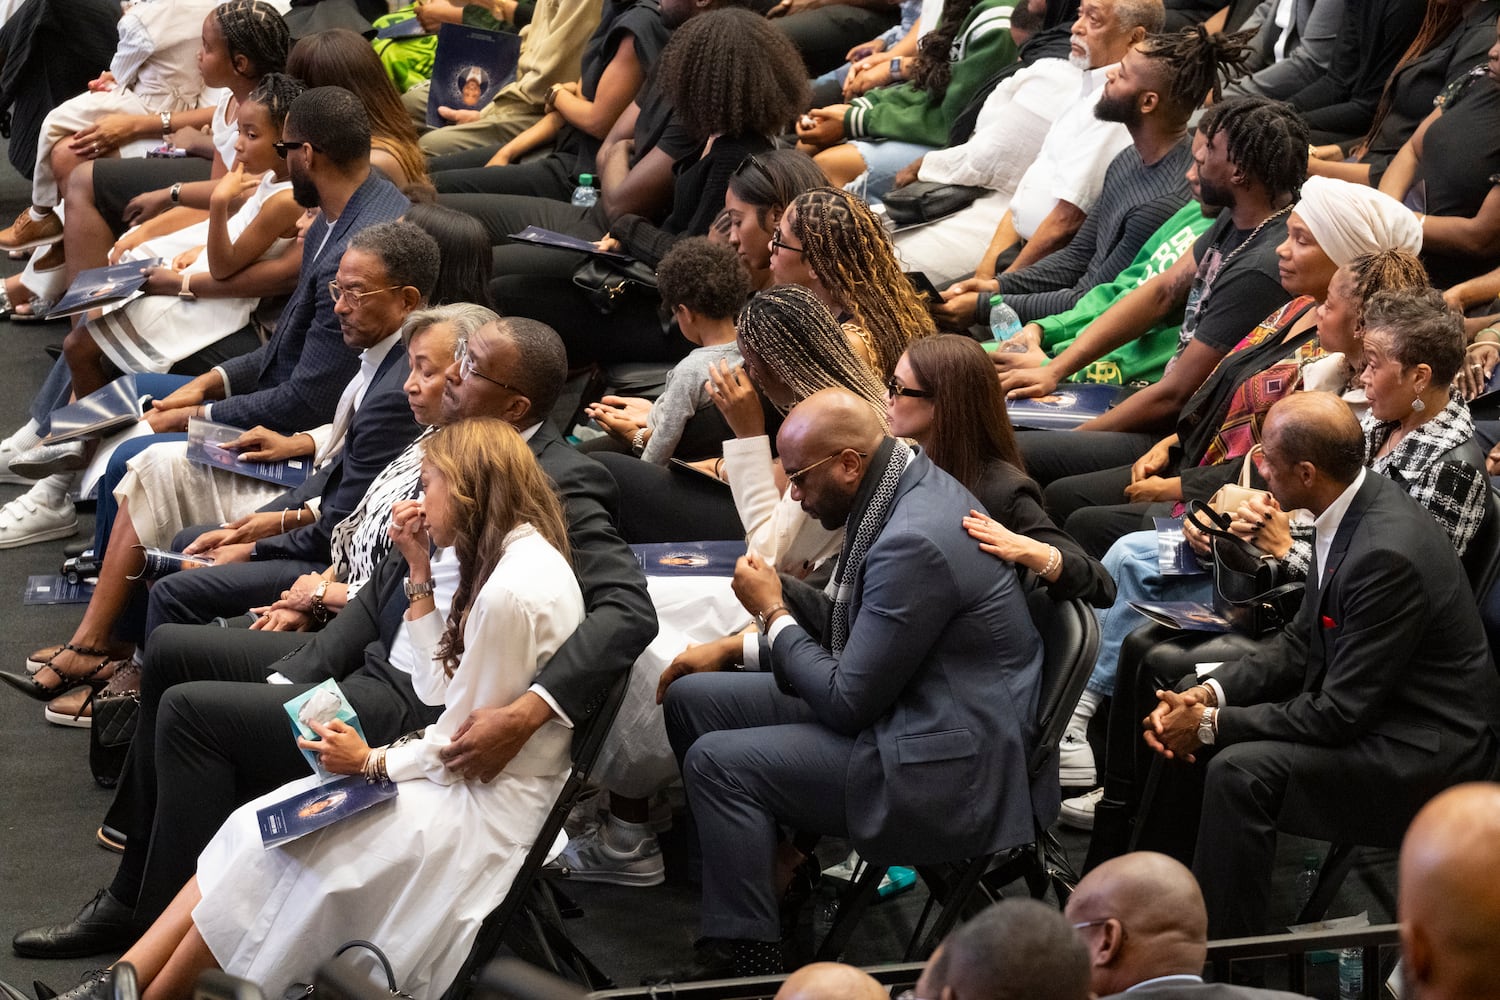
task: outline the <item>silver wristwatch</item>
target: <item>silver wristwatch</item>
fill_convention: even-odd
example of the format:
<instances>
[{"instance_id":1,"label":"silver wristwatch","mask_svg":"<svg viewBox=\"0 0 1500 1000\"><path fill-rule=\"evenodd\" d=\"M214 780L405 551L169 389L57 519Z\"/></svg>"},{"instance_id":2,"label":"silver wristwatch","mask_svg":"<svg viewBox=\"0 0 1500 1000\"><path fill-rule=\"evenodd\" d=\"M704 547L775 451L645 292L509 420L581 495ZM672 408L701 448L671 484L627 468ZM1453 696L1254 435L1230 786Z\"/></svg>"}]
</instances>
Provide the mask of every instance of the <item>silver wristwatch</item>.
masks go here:
<instances>
[{"instance_id":1,"label":"silver wristwatch","mask_svg":"<svg viewBox=\"0 0 1500 1000\"><path fill-rule=\"evenodd\" d=\"M418 583L414 582L409 578L405 578L403 584L405 595L410 602L422 597L429 597L433 595L434 585L432 581Z\"/></svg>"},{"instance_id":2,"label":"silver wristwatch","mask_svg":"<svg viewBox=\"0 0 1500 1000\"><path fill-rule=\"evenodd\" d=\"M1216 737L1215 723L1218 709L1207 707L1200 718L1198 726L1198 738L1201 744L1209 746L1214 745Z\"/></svg>"}]
</instances>

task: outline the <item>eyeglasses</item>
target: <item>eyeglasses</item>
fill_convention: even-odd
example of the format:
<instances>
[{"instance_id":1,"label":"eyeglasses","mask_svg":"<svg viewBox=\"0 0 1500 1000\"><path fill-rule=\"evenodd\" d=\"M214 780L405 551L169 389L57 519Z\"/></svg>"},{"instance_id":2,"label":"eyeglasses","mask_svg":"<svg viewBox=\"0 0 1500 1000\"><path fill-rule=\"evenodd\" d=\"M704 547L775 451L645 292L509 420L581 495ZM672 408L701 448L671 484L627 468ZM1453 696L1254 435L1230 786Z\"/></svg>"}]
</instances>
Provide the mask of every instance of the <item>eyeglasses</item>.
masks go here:
<instances>
[{"instance_id":1,"label":"eyeglasses","mask_svg":"<svg viewBox=\"0 0 1500 1000\"><path fill-rule=\"evenodd\" d=\"M347 298L353 307L358 308L366 297L376 294L405 287L401 285L394 285L362 292L345 289L335 281L329 281L328 288L332 299L336 303L342 298Z\"/></svg>"},{"instance_id":2,"label":"eyeglasses","mask_svg":"<svg viewBox=\"0 0 1500 1000\"><path fill-rule=\"evenodd\" d=\"M783 250L800 254L805 253L805 249L783 242L778 232L772 234L769 242L770 248Z\"/></svg>"},{"instance_id":3,"label":"eyeglasses","mask_svg":"<svg viewBox=\"0 0 1500 1000\"><path fill-rule=\"evenodd\" d=\"M896 996L895 1000L924 1000L914 989L908 989L903 991Z\"/></svg>"},{"instance_id":4,"label":"eyeglasses","mask_svg":"<svg viewBox=\"0 0 1500 1000\"><path fill-rule=\"evenodd\" d=\"M478 370L468 348L468 343L466 339L460 339L455 350L454 359L459 365L459 381L465 381L472 375L522 396L527 395L514 386L500 381Z\"/></svg>"},{"instance_id":5,"label":"eyeglasses","mask_svg":"<svg viewBox=\"0 0 1500 1000\"><path fill-rule=\"evenodd\" d=\"M887 378L885 385L889 396L902 396L921 399L934 399L935 393L928 390L918 389L900 385L894 375Z\"/></svg>"},{"instance_id":6,"label":"eyeglasses","mask_svg":"<svg viewBox=\"0 0 1500 1000\"><path fill-rule=\"evenodd\" d=\"M1103 918L1094 920L1080 922L1072 924L1073 930L1080 930L1103 925L1109 922L1112 918Z\"/></svg>"},{"instance_id":7,"label":"eyeglasses","mask_svg":"<svg viewBox=\"0 0 1500 1000\"><path fill-rule=\"evenodd\" d=\"M320 148L308 141L304 140L292 141L294 140L284 140L272 143L272 147L281 159L286 159L290 151L305 145L317 152L321 152Z\"/></svg>"},{"instance_id":8,"label":"eyeglasses","mask_svg":"<svg viewBox=\"0 0 1500 1000\"><path fill-rule=\"evenodd\" d=\"M755 169L763 176L774 192L775 184L767 167L758 159L756 155L752 154L741 161L734 171L732 176L737 177L746 172L747 168Z\"/></svg>"},{"instance_id":9,"label":"eyeglasses","mask_svg":"<svg viewBox=\"0 0 1500 1000\"><path fill-rule=\"evenodd\" d=\"M852 449L845 448L831 454L822 459L794 472L787 472L786 477L789 485L801 486L803 477L813 470L841 456ZM855 454L861 459L867 458L868 453L855 451Z\"/></svg>"}]
</instances>

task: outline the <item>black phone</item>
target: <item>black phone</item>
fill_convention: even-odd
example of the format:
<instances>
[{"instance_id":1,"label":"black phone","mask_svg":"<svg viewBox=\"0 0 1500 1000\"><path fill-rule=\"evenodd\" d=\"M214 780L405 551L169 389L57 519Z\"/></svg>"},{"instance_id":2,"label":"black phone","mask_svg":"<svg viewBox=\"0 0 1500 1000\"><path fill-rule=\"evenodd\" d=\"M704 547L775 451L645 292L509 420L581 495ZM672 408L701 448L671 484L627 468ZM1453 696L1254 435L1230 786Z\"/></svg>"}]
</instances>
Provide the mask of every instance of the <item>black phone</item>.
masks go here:
<instances>
[{"instance_id":1,"label":"black phone","mask_svg":"<svg viewBox=\"0 0 1500 1000\"><path fill-rule=\"evenodd\" d=\"M905 275L915 290L919 293L927 293L930 302L942 302L942 295L925 273L920 271L905 272Z\"/></svg>"}]
</instances>

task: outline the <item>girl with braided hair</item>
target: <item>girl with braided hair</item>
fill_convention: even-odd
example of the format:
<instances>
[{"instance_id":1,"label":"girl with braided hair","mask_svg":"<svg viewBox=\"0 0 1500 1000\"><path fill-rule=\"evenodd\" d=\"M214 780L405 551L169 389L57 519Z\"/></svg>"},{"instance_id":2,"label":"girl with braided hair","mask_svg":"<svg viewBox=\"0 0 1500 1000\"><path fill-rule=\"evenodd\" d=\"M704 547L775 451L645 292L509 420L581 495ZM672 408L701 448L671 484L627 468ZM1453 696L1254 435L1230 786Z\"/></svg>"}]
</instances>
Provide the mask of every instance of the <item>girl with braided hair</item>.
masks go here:
<instances>
[{"instance_id":1,"label":"girl with braided hair","mask_svg":"<svg viewBox=\"0 0 1500 1000\"><path fill-rule=\"evenodd\" d=\"M122 19L122 43L113 68L91 83L91 91L58 106L44 124L30 208L0 234L0 249L15 250L54 245L48 253L35 256L21 276L6 280L0 306L18 319L39 318L45 308L12 309L36 300L54 300L80 270L103 265L113 236L93 205L93 165L103 159L141 159L153 147L181 139L190 155L177 159L145 161L144 176L182 181L221 177L232 163L237 130L234 111L265 74L283 70L291 37L275 8L262 0L230 0L213 8L199 0L183 0L155 13L155 5L140 4ZM163 189L137 204L129 222L139 222L179 204L197 206L197 213L175 213L152 230L160 234L201 220L214 186L209 180ZM137 11L153 50L143 56L138 47L145 44L126 23ZM71 259L63 256L64 221L55 210L66 191L71 222L66 228ZM229 91L216 107L198 107L202 94L211 87ZM187 53L197 48L197 68L187 65ZM211 142L202 136L201 127L211 126ZM127 91L116 69L134 86Z\"/></svg>"},{"instance_id":2,"label":"girl with braided hair","mask_svg":"<svg viewBox=\"0 0 1500 1000\"><path fill-rule=\"evenodd\" d=\"M888 233L863 201L842 189L823 187L801 194L783 213L771 242L770 268L776 284L803 284L838 319L863 358L882 378L890 375L898 358L912 340L936 333L935 326L923 300L902 271Z\"/></svg>"}]
</instances>

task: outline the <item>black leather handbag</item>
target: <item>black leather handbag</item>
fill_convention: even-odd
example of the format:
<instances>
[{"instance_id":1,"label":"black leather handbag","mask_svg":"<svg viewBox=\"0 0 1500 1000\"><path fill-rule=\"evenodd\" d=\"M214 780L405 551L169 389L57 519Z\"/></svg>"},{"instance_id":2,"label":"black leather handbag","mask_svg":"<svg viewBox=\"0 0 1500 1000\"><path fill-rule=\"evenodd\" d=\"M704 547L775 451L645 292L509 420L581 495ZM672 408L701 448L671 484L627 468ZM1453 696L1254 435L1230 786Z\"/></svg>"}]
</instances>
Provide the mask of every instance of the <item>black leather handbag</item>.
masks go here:
<instances>
[{"instance_id":1,"label":"black leather handbag","mask_svg":"<svg viewBox=\"0 0 1500 1000\"><path fill-rule=\"evenodd\" d=\"M982 187L917 181L903 187L890 190L882 198L888 217L898 226L918 225L938 220L966 208L983 195L988 193L988 189Z\"/></svg>"},{"instance_id":2,"label":"black leather handbag","mask_svg":"<svg viewBox=\"0 0 1500 1000\"><path fill-rule=\"evenodd\" d=\"M385 982L384 993L390 997L413 1000L412 995L398 988L394 971L389 959L379 947L367 940L350 940L335 950L333 959L318 969L318 984L291 983L282 994L282 1000L300 1000L333 994L350 998L377 994L378 990L365 986L360 975L352 975L354 967L346 965L347 959L339 960L350 949L361 948L373 954L380 966ZM329 984L330 973L335 981ZM320 986L333 987L320 990Z\"/></svg>"},{"instance_id":3,"label":"black leather handbag","mask_svg":"<svg viewBox=\"0 0 1500 1000\"><path fill-rule=\"evenodd\" d=\"M591 256L578 266L573 275L573 283L583 289L590 303L602 314L611 314L620 306L628 295L645 293L657 298L657 282L655 269L644 263L633 260L626 262L598 256Z\"/></svg>"},{"instance_id":4,"label":"black leather handbag","mask_svg":"<svg viewBox=\"0 0 1500 1000\"><path fill-rule=\"evenodd\" d=\"M96 695L92 701L92 717L89 759L90 769L96 783L105 788L113 788L117 785L129 747L135 733L140 706L139 692L129 692L117 695Z\"/></svg>"},{"instance_id":5,"label":"black leather handbag","mask_svg":"<svg viewBox=\"0 0 1500 1000\"><path fill-rule=\"evenodd\" d=\"M1188 515L1195 527L1212 537L1215 611L1231 623L1238 632L1256 638L1277 631L1294 617L1303 597L1304 583L1290 580L1282 564L1229 531L1230 517L1219 513L1200 500L1190 502Z\"/></svg>"}]
</instances>

